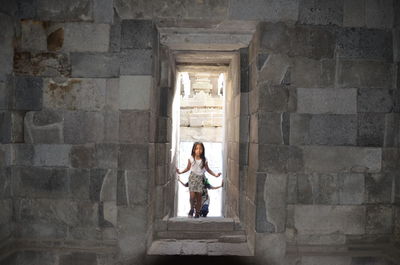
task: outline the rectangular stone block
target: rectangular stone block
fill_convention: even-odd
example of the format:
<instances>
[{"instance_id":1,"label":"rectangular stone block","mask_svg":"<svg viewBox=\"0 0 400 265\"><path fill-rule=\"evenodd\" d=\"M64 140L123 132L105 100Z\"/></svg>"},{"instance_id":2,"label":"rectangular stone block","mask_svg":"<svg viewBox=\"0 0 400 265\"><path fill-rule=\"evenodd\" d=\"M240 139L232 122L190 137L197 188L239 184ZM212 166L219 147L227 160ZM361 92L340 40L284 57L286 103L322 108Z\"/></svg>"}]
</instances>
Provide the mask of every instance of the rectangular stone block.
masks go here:
<instances>
[{"instance_id":1,"label":"rectangular stone block","mask_svg":"<svg viewBox=\"0 0 400 265\"><path fill-rule=\"evenodd\" d=\"M258 118L258 142L261 144L283 144L284 141L283 136L283 113L264 112L266 113L259 113Z\"/></svg>"},{"instance_id":2,"label":"rectangular stone block","mask_svg":"<svg viewBox=\"0 0 400 265\"><path fill-rule=\"evenodd\" d=\"M393 26L393 19L394 15L393 4L393 0L386 1L372 0L366 0L365 5L366 10L365 11L366 22L366 26L370 28L386 28L391 29Z\"/></svg>"},{"instance_id":3,"label":"rectangular stone block","mask_svg":"<svg viewBox=\"0 0 400 265\"><path fill-rule=\"evenodd\" d=\"M352 260L352 258L347 256L302 256L301 259L302 264L315 265L322 264L329 265L333 264L338 265L348 265L352 264L353 265Z\"/></svg>"},{"instance_id":4,"label":"rectangular stone block","mask_svg":"<svg viewBox=\"0 0 400 265\"><path fill-rule=\"evenodd\" d=\"M61 49L62 51L71 52L108 52L110 44L110 25L106 24L84 23L66 23L64 24L60 24L60 26L64 31L64 42Z\"/></svg>"},{"instance_id":5,"label":"rectangular stone block","mask_svg":"<svg viewBox=\"0 0 400 265\"><path fill-rule=\"evenodd\" d=\"M69 177L67 169L48 168L40 167L18 167L13 170L13 178L15 179L14 190L18 196L34 198L65 198L69 196L70 188L70 184Z\"/></svg>"},{"instance_id":6,"label":"rectangular stone block","mask_svg":"<svg viewBox=\"0 0 400 265\"><path fill-rule=\"evenodd\" d=\"M88 169L68 169L68 173L70 181L70 193L71 199L80 200L89 200L90 175L90 170Z\"/></svg>"},{"instance_id":7,"label":"rectangular stone block","mask_svg":"<svg viewBox=\"0 0 400 265\"><path fill-rule=\"evenodd\" d=\"M365 217L366 211L365 206L339 206L317 205L294 205L294 217L295 227L299 234L322 234L320 235L335 233L354 235L365 233L365 229L366 221Z\"/></svg>"},{"instance_id":8,"label":"rectangular stone block","mask_svg":"<svg viewBox=\"0 0 400 265\"><path fill-rule=\"evenodd\" d=\"M151 20L122 20L121 29L121 48L126 49L152 49L155 36L155 27Z\"/></svg>"},{"instance_id":9,"label":"rectangular stone block","mask_svg":"<svg viewBox=\"0 0 400 265\"><path fill-rule=\"evenodd\" d=\"M147 205L148 200L149 180L148 170L128 170L126 174L127 185L126 188L128 203L129 206L134 207L134 205Z\"/></svg>"},{"instance_id":10,"label":"rectangular stone block","mask_svg":"<svg viewBox=\"0 0 400 265\"><path fill-rule=\"evenodd\" d=\"M47 79L45 82L43 97L43 106L47 108L54 109L81 110L90 111L97 111L105 109L106 103L107 83L106 79L102 79L98 78L94 79L78 78L76 79L69 79L62 83L58 83L51 79Z\"/></svg>"},{"instance_id":11,"label":"rectangular stone block","mask_svg":"<svg viewBox=\"0 0 400 265\"><path fill-rule=\"evenodd\" d=\"M0 16L0 23L2 26L2 30L0 36L3 39L0 43L0 61L2 62L2 66L0 69L0 81L4 81L7 79L7 75L11 74L13 70L13 63L14 47L13 43L14 35L14 21L12 17L1 13Z\"/></svg>"},{"instance_id":12,"label":"rectangular stone block","mask_svg":"<svg viewBox=\"0 0 400 265\"><path fill-rule=\"evenodd\" d=\"M71 252L73 253L60 255L59 260L59 264L62 265L73 265L71 264L80 265L84 265L82 264L89 265L97 265L97 254L93 253Z\"/></svg>"},{"instance_id":13,"label":"rectangular stone block","mask_svg":"<svg viewBox=\"0 0 400 265\"><path fill-rule=\"evenodd\" d=\"M299 170L302 170L302 155L296 147L294 147L283 145L260 144L258 152L258 169L263 172L274 173L282 173L291 172Z\"/></svg>"},{"instance_id":14,"label":"rectangular stone block","mask_svg":"<svg viewBox=\"0 0 400 265\"><path fill-rule=\"evenodd\" d=\"M64 142L72 144L93 143L101 142L104 138L104 117L101 113L95 112L72 112L68 111L64 113Z\"/></svg>"},{"instance_id":15,"label":"rectangular stone block","mask_svg":"<svg viewBox=\"0 0 400 265\"><path fill-rule=\"evenodd\" d=\"M14 77L14 81L15 109L18 110L41 110L42 106L42 93L43 81L40 77L20 76Z\"/></svg>"},{"instance_id":16,"label":"rectangular stone block","mask_svg":"<svg viewBox=\"0 0 400 265\"><path fill-rule=\"evenodd\" d=\"M34 161L35 152L34 151L34 146L30 144L14 144L10 146L11 156L11 161L12 165L23 166L32 166Z\"/></svg>"},{"instance_id":17,"label":"rectangular stone block","mask_svg":"<svg viewBox=\"0 0 400 265\"><path fill-rule=\"evenodd\" d=\"M319 115L299 114L293 114L290 115L290 144L295 145L356 145L357 141L357 115L335 115L323 114Z\"/></svg>"},{"instance_id":18,"label":"rectangular stone block","mask_svg":"<svg viewBox=\"0 0 400 265\"><path fill-rule=\"evenodd\" d=\"M382 113L359 113L358 118L358 134L357 145L362 146L383 147L384 142L385 124L385 115Z\"/></svg>"},{"instance_id":19,"label":"rectangular stone block","mask_svg":"<svg viewBox=\"0 0 400 265\"><path fill-rule=\"evenodd\" d=\"M382 113L392 112L394 105L394 91L386 89L358 89L357 106L357 111L360 112L384 112Z\"/></svg>"},{"instance_id":20,"label":"rectangular stone block","mask_svg":"<svg viewBox=\"0 0 400 265\"><path fill-rule=\"evenodd\" d=\"M292 64L293 64L288 72L290 74L289 83L295 87L306 88L317 88L334 87L335 75L335 71L336 61L329 59L315 60L303 57L296 57L292 59Z\"/></svg>"},{"instance_id":21,"label":"rectangular stone block","mask_svg":"<svg viewBox=\"0 0 400 265\"><path fill-rule=\"evenodd\" d=\"M106 143L102 144L98 144L95 146L96 152L95 159L96 157L96 166L100 168L116 169L118 166L118 152L119 148L118 144L110 143Z\"/></svg>"},{"instance_id":22,"label":"rectangular stone block","mask_svg":"<svg viewBox=\"0 0 400 265\"><path fill-rule=\"evenodd\" d=\"M299 9L297 1L286 0L282 1L266 1L258 0L254 1L250 4L243 1L238 0L234 0L230 2L229 11L229 18L233 19L242 20L258 20L275 22L280 21L297 21Z\"/></svg>"},{"instance_id":23,"label":"rectangular stone block","mask_svg":"<svg viewBox=\"0 0 400 265\"><path fill-rule=\"evenodd\" d=\"M366 202L371 204L384 203L389 203L392 201L394 188L393 185L396 178L395 173L379 173L377 174L366 174L365 179L365 190Z\"/></svg>"},{"instance_id":24,"label":"rectangular stone block","mask_svg":"<svg viewBox=\"0 0 400 265\"><path fill-rule=\"evenodd\" d=\"M291 99L291 95L288 87L283 85L271 85L265 84L260 87L259 92L259 104L260 110L267 112L286 112L291 111L290 104Z\"/></svg>"},{"instance_id":25,"label":"rectangular stone block","mask_svg":"<svg viewBox=\"0 0 400 265\"><path fill-rule=\"evenodd\" d=\"M11 188L12 184L11 169L10 167L1 167L0 170L0 199L5 199L12 198Z\"/></svg>"},{"instance_id":26,"label":"rectangular stone block","mask_svg":"<svg viewBox=\"0 0 400 265\"><path fill-rule=\"evenodd\" d=\"M24 138L23 133L24 135L24 131L23 120L24 114L23 112L13 111L0 111L0 143L14 143L23 142Z\"/></svg>"},{"instance_id":27,"label":"rectangular stone block","mask_svg":"<svg viewBox=\"0 0 400 265\"><path fill-rule=\"evenodd\" d=\"M105 112L104 115L104 140L102 141L109 143L117 143L119 140L119 117L120 113L118 112Z\"/></svg>"},{"instance_id":28,"label":"rectangular stone block","mask_svg":"<svg viewBox=\"0 0 400 265\"><path fill-rule=\"evenodd\" d=\"M0 110L8 110L10 105L10 98L11 92L8 86L7 82L0 82Z\"/></svg>"},{"instance_id":29,"label":"rectangular stone block","mask_svg":"<svg viewBox=\"0 0 400 265\"><path fill-rule=\"evenodd\" d=\"M43 143L48 144L52 143L59 144L63 143L64 139L63 134L63 113L58 111L45 110L38 112L30 112L26 113L24 123L24 139L26 143Z\"/></svg>"},{"instance_id":30,"label":"rectangular stone block","mask_svg":"<svg viewBox=\"0 0 400 265\"><path fill-rule=\"evenodd\" d=\"M312 173L308 174L297 174L298 203L303 204L325 204L334 205L338 204L339 200L339 185L338 178L337 174L325 174Z\"/></svg>"},{"instance_id":31,"label":"rectangular stone block","mask_svg":"<svg viewBox=\"0 0 400 265\"><path fill-rule=\"evenodd\" d=\"M400 149L398 148L383 148L382 151L382 171L385 172L396 172L400 170L400 163L397 162L400 161Z\"/></svg>"},{"instance_id":32,"label":"rectangular stone block","mask_svg":"<svg viewBox=\"0 0 400 265\"><path fill-rule=\"evenodd\" d=\"M142 76L121 76L119 86L120 91L119 104L121 110L145 110L150 108L150 92L152 88L152 77L149 75Z\"/></svg>"},{"instance_id":33,"label":"rectangular stone block","mask_svg":"<svg viewBox=\"0 0 400 265\"><path fill-rule=\"evenodd\" d=\"M21 38L19 44L19 48L24 51L47 51L47 36L45 28L43 22L39 21L25 20L21 20Z\"/></svg>"},{"instance_id":34,"label":"rectangular stone block","mask_svg":"<svg viewBox=\"0 0 400 265\"><path fill-rule=\"evenodd\" d=\"M58 1L46 0L37 0L37 17L41 18L44 21L87 21L92 20L93 5L92 1L86 0L82 1L76 0L68 1L56 0Z\"/></svg>"},{"instance_id":35,"label":"rectangular stone block","mask_svg":"<svg viewBox=\"0 0 400 265\"><path fill-rule=\"evenodd\" d=\"M120 68L120 75L151 75L153 72L153 51L144 49L126 49L121 51L120 58L121 65Z\"/></svg>"},{"instance_id":36,"label":"rectangular stone block","mask_svg":"<svg viewBox=\"0 0 400 265\"><path fill-rule=\"evenodd\" d=\"M20 75L35 76L50 77L54 77L65 76L67 77L71 75L71 67L69 57L66 53L57 53L43 52L39 53L21 52L16 52L14 56L14 72Z\"/></svg>"},{"instance_id":37,"label":"rectangular stone block","mask_svg":"<svg viewBox=\"0 0 400 265\"><path fill-rule=\"evenodd\" d=\"M299 23L302 24L328 25L335 25L342 26L343 22L343 2L346 2L342 0L336 1L338 0L319 0L315 1L305 0L299 0Z\"/></svg>"},{"instance_id":38,"label":"rectangular stone block","mask_svg":"<svg viewBox=\"0 0 400 265\"><path fill-rule=\"evenodd\" d=\"M336 49L338 56L344 58L352 59L360 58L358 59L384 60L391 63L393 59L393 46L392 33L391 31L375 29L357 28L343 28L338 31Z\"/></svg>"},{"instance_id":39,"label":"rectangular stone block","mask_svg":"<svg viewBox=\"0 0 400 265\"><path fill-rule=\"evenodd\" d=\"M343 26L346 27L360 27L365 26L365 0L355 0L351 1L344 1L343 16Z\"/></svg>"},{"instance_id":40,"label":"rectangular stone block","mask_svg":"<svg viewBox=\"0 0 400 265\"><path fill-rule=\"evenodd\" d=\"M304 170L307 172L324 172L328 173L330 172L334 173L343 172L369 172L371 173L380 172L382 165L382 148L362 147L351 147L333 146L329 147L317 146L302 146L302 156L304 160Z\"/></svg>"},{"instance_id":41,"label":"rectangular stone block","mask_svg":"<svg viewBox=\"0 0 400 265\"><path fill-rule=\"evenodd\" d=\"M261 49L268 52L285 54L290 57L301 56L313 59L329 58L333 58L335 47L336 37L334 32L328 29L323 28L319 28L301 25L293 26L287 26L284 24L279 23L279 24L266 23L261 28L262 34L260 42Z\"/></svg>"},{"instance_id":42,"label":"rectangular stone block","mask_svg":"<svg viewBox=\"0 0 400 265\"><path fill-rule=\"evenodd\" d=\"M70 156L71 166L74 168L91 168L95 166L95 149L94 145L73 145L72 147L71 145Z\"/></svg>"},{"instance_id":43,"label":"rectangular stone block","mask_svg":"<svg viewBox=\"0 0 400 265\"><path fill-rule=\"evenodd\" d=\"M114 12L113 5L114 1L104 0L95 0L93 3L93 17L95 22L98 23L105 23L112 24L113 22Z\"/></svg>"},{"instance_id":44,"label":"rectangular stone block","mask_svg":"<svg viewBox=\"0 0 400 265\"><path fill-rule=\"evenodd\" d=\"M53 166L68 167L70 164L70 159L69 157L71 149L71 145L54 145L44 144L34 145L34 158L33 162L34 166Z\"/></svg>"},{"instance_id":45,"label":"rectangular stone block","mask_svg":"<svg viewBox=\"0 0 400 265\"><path fill-rule=\"evenodd\" d=\"M119 78L114 78L112 79L106 79L106 89L105 108L103 108L107 111L118 111L119 109Z\"/></svg>"},{"instance_id":46,"label":"rectangular stone block","mask_svg":"<svg viewBox=\"0 0 400 265\"><path fill-rule=\"evenodd\" d=\"M386 147L399 147L400 145L400 114L396 113L389 113L385 115L385 125L384 146Z\"/></svg>"},{"instance_id":47,"label":"rectangular stone block","mask_svg":"<svg viewBox=\"0 0 400 265\"><path fill-rule=\"evenodd\" d=\"M133 170L138 169L147 169L148 167L148 144L121 144L119 149L118 164L119 162L118 167L121 169Z\"/></svg>"},{"instance_id":48,"label":"rectangular stone block","mask_svg":"<svg viewBox=\"0 0 400 265\"><path fill-rule=\"evenodd\" d=\"M11 199L0 199L0 206L3 211L2 215L0 217L0 223L2 226L7 224L12 223L12 218L13 212L12 208L13 208Z\"/></svg>"},{"instance_id":49,"label":"rectangular stone block","mask_svg":"<svg viewBox=\"0 0 400 265\"><path fill-rule=\"evenodd\" d=\"M367 234L387 234L392 233L393 229L393 213L392 206L388 205L368 205L366 208L366 220L365 229Z\"/></svg>"},{"instance_id":50,"label":"rectangular stone block","mask_svg":"<svg viewBox=\"0 0 400 265\"><path fill-rule=\"evenodd\" d=\"M71 59L72 77L119 77L119 69L120 65L119 58L118 54L114 53L71 53L70 55Z\"/></svg>"},{"instance_id":51,"label":"rectangular stone block","mask_svg":"<svg viewBox=\"0 0 400 265\"><path fill-rule=\"evenodd\" d=\"M344 88L348 87L353 88L392 88L393 68L392 64L379 61L359 60L339 60L339 68L337 76L338 82L338 86Z\"/></svg>"},{"instance_id":52,"label":"rectangular stone block","mask_svg":"<svg viewBox=\"0 0 400 265\"><path fill-rule=\"evenodd\" d=\"M303 88L297 88L297 113L324 114L357 114L357 89L325 89Z\"/></svg>"},{"instance_id":53,"label":"rectangular stone block","mask_svg":"<svg viewBox=\"0 0 400 265\"><path fill-rule=\"evenodd\" d=\"M339 179L339 203L347 205L350 204L363 204L365 201L365 178L364 174L356 173L342 173L338 175Z\"/></svg>"}]
</instances>

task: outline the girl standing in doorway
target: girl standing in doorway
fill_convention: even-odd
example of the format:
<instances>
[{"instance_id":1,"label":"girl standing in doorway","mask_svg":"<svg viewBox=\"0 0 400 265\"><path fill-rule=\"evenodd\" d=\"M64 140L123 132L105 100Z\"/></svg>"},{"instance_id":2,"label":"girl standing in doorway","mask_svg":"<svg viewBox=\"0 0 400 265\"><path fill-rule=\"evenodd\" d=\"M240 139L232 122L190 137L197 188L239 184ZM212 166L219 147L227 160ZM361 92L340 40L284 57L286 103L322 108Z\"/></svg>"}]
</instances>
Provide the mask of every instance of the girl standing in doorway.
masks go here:
<instances>
[{"instance_id":1,"label":"girl standing in doorway","mask_svg":"<svg viewBox=\"0 0 400 265\"><path fill-rule=\"evenodd\" d=\"M196 211L195 214L195 218L199 218L200 214L202 195L204 184L205 173L206 171L210 174L215 177L219 177L222 173L215 174L208 166L208 162L205 156L205 149L203 143L199 142L195 142L193 145L191 155L188 159L188 163L186 168L182 172L177 168L176 170L177 174L181 174L185 173L190 170L189 180L190 202L191 208L189 212L189 216L193 216L194 207ZM200 202L195 204L195 201Z\"/></svg>"}]
</instances>

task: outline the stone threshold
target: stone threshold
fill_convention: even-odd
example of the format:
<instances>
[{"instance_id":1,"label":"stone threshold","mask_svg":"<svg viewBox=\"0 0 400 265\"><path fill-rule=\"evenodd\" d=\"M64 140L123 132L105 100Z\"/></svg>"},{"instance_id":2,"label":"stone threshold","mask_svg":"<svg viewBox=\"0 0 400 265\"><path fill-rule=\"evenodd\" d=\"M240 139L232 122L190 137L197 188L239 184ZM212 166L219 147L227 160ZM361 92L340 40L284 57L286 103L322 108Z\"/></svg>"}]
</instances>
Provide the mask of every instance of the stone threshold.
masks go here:
<instances>
[{"instance_id":1,"label":"stone threshold","mask_svg":"<svg viewBox=\"0 0 400 265\"><path fill-rule=\"evenodd\" d=\"M231 243L219 242L215 240L180 240L166 239L164 240L159 240L153 241L150 247L147 252L147 255L195 255L218 256L255 256L251 249L246 242L240 243Z\"/></svg>"}]
</instances>

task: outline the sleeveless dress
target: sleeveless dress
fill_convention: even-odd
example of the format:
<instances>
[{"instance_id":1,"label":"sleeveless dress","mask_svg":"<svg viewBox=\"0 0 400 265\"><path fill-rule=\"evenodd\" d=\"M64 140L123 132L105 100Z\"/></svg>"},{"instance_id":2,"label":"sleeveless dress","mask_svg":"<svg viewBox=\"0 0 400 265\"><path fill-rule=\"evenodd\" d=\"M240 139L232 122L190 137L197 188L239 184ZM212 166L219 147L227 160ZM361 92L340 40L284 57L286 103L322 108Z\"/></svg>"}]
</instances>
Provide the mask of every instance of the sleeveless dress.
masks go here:
<instances>
[{"instance_id":1,"label":"sleeveless dress","mask_svg":"<svg viewBox=\"0 0 400 265\"><path fill-rule=\"evenodd\" d=\"M189 160L191 164L191 171L189 177L189 191L192 192L197 192L202 193L204 185L203 181L205 177L205 167L202 168L202 160L197 160L195 159L191 156ZM206 162L207 164L207 159Z\"/></svg>"}]
</instances>

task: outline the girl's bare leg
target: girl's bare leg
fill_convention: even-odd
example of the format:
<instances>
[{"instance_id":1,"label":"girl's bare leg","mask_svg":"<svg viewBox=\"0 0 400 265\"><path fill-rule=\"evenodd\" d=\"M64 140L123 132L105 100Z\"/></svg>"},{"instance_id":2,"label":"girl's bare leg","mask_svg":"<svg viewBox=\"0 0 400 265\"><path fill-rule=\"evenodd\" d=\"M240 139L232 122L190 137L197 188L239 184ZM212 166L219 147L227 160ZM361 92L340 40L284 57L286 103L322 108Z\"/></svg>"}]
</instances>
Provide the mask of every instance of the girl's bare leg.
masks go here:
<instances>
[{"instance_id":1,"label":"girl's bare leg","mask_svg":"<svg viewBox=\"0 0 400 265\"><path fill-rule=\"evenodd\" d=\"M201 197L202 193L196 192L195 194L196 202L197 202L195 206L196 206L196 215L199 215L200 213L201 207L201 203L202 199Z\"/></svg>"},{"instance_id":2,"label":"girl's bare leg","mask_svg":"<svg viewBox=\"0 0 400 265\"><path fill-rule=\"evenodd\" d=\"M195 201L196 197L195 196L195 192L190 192L190 205L191 209L194 209L195 205Z\"/></svg>"}]
</instances>

